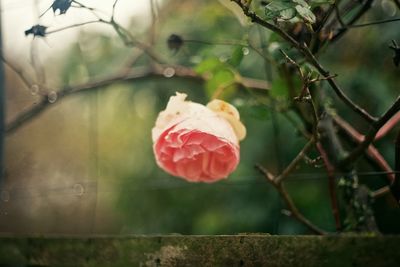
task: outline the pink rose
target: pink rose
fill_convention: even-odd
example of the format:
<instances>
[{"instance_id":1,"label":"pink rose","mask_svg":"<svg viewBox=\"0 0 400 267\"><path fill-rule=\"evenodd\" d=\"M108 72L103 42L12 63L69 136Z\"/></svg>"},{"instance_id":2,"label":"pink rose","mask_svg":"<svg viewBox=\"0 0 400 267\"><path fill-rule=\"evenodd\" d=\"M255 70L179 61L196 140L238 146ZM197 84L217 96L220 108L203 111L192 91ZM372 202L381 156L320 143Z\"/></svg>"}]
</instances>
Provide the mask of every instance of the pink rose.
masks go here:
<instances>
[{"instance_id":1,"label":"pink rose","mask_svg":"<svg viewBox=\"0 0 400 267\"><path fill-rule=\"evenodd\" d=\"M169 101L166 109L159 114L155 126L152 130L153 147L156 159L158 165L167 172L175 176L181 177L191 182L214 182L227 177L231 173L235 170L239 162L240 157L239 140L242 140L246 134L245 128L240 121L239 114L235 107L221 100L213 100L206 106L188 101L185 102L186 94L177 93L176 96L172 96Z\"/></svg>"}]
</instances>

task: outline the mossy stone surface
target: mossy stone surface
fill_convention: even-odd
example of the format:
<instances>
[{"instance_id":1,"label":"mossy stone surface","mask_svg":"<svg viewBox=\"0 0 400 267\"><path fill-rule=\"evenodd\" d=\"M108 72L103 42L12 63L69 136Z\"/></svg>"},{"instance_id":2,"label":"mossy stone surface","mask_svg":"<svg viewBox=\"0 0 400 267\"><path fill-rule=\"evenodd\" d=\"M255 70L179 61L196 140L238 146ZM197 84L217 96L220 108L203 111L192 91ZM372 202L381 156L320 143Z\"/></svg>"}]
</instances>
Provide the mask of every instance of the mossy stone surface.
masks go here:
<instances>
[{"instance_id":1,"label":"mossy stone surface","mask_svg":"<svg viewBox=\"0 0 400 267\"><path fill-rule=\"evenodd\" d=\"M352 267L377 266L382 267L387 266L400 267L400 237L396 236L275 236L258 234L256 235L210 236L185 236L177 235L155 236L103 237L74 238L68 237L0 237L0 266L165 266L298 266L329 266Z\"/></svg>"}]
</instances>

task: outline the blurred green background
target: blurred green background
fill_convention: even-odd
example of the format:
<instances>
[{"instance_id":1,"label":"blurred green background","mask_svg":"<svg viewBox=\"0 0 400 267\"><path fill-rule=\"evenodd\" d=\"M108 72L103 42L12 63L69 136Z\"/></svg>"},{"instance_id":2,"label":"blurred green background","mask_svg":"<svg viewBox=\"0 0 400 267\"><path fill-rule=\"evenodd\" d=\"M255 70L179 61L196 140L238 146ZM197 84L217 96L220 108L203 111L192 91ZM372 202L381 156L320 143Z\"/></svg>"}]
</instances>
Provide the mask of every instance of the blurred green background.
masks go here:
<instances>
[{"instance_id":1,"label":"blurred green background","mask_svg":"<svg viewBox=\"0 0 400 267\"><path fill-rule=\"evenodd\" d=\"M270 93L234 87L228 87L222 96L238 107L243 121L247 128L248 136L241 144L241 161L237 170L226 180L212 184L193 184L168 175L157 167L152 152L151 129L160 110L164 109L169 97L177 91L187 93L190 100L206 104L210 98L215 85L229 79L231 74L221 75L205 84L171 77L115 83L103 88L73 95L56 102L44 112L6 138L6 183L0 207L0 231L13 233L72 234L153 234L157 233L206 234L228 234L254 232L277 234L309 234L305 227L285 214L284 205L277 192L254 167L258 162L274 173L279 173L297 154L306 142L292 123L301 124L296 114L287 110L288 100L285 85L279 80L278 65L283 59L276 49L281 45L271 33L249 23L244 19L242 24L235 13L225 6L228 1L161 1L156 28L155 50L171 64L180 64L195 68L208 67L209 62L219 62L218 70L235 69L243 76L266 80L273 86ZM333 73L338 73L338 81L352 99L376 115L382 113L398 95L399 69L392 64L392 52L387 48L393 38L399 40L399 23L350 30L344 38L328 47L321 54L321 61ZM134 51L126 46L113 34L91 31L83 28L76 42L63 53L49 56L43 64L54 87L77 84L118 71L125 65ZM318 169L303 163L286 182L289 191L302 213L315 224L328 231L335 231L329 199L327 178L322 167ZM9 122L21 110L38 100L36 93L23 88L15 74L7 69L7 109ZM376 200L374 206L379 226L384 233L399 233L400 213L386 196ZM337 100L328 86L323 86L336 110L354 126L362 131L366 129L358 117ZM387 1L378 1L369 13L361 21L369 21L400 13L394 9L387 10ZM396 130L376 144L391 165L394 163L394 138ZM149 32L145 22L133 17L129 29L139 40L146 40ZM386 183L383 175L361 175L361 181L375 190ZM178 34L187 41L177 52L169 50L165 42L172 33ZM247 42L264 50L270 60L266 63L253 49L231 44L242 44ZM376 171L365 159L356 164L362 172ZM147 66L152 63L144 55L136 62L135 66ZM309 156L316 157L316 152L312 151Z\"/></svg>"}]
</instances>

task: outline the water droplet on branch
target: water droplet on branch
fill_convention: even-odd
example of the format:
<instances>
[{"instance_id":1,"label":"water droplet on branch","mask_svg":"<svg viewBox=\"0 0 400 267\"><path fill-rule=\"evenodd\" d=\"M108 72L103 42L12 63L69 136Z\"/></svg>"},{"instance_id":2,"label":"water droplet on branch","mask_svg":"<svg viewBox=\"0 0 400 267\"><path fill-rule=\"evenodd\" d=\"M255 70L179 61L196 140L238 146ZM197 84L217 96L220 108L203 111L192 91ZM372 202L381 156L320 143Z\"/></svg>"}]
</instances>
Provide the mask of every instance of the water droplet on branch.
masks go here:
<instances>
[{"instance_id":1,"label":"water droplet on branch","mask_svg":"<svg viewBox=\"0 0 400 267\"><path fill-rule=\"evenodd\" d=\"M35 84L31 86L30 90L32 95L34 96L38 94L39 92L39 86Z\"/></svg>"},{"instance_id":2,"label":"water droplet on branch","mask_svg":"<svg viewBox=\"0 0 400 267\"><path fill-rule=\"evenodd\" d=\"M168 67L164 69L163 74L166 78L170 78L174 76L175 74L175 69L171 67Z\"/></svg>"},{"instance_id":3,"label":"water droplet on branch","mask_svg":"<svg viewBox=\"0 0 400 267\"><path fill-rule=\"evenodd\" d=\"M49 104L50 102L51 104L56 102L58 97L58 96L57 92L53 91L49 92L47 96Z\"/></svg>"}]
</instances>

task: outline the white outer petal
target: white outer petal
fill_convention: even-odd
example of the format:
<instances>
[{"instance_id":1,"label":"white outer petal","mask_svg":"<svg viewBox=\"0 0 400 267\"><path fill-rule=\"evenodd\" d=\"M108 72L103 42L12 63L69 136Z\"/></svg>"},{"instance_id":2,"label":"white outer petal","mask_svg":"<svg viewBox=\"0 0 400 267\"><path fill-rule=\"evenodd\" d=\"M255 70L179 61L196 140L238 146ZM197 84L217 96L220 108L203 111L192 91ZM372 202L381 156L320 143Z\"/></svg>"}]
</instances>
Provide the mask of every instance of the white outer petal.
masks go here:
<instances>
[{"instance_id":1,"label":"white outer petal","mask_svg":"<svg viewBox=\"0 0 400 267\"><path fill-rule=\"evenodd\" d=\"M176 92L176 96L172 96L169 101L165 110L160 113L156 121L156 125L152 130L152 138L154 143L158 140L159 136L167 129L175 125L174 131L177 131L181 129L192 130L196 130L208 133L227 140L232 143L238 145L238 138L236 135L234 130L229 122L224 118L203 105L185 100L188 95Z\"/></svg>"},{"instance_id":2,"label":"white outer petal","mask_svg":"<svg viewBox=\"0 0 400 267\"><path fill-rule=\"evenodd\" d=\"M246 136L246 129L245 127L240 120L240 116L238 110L232 105L224 101L218 99L214 99L207 104L207 108L208 108L215 112L219 115L224 118L230 123L234 130L238 139L243 140Z\"/></svg>"}]
</instances>

